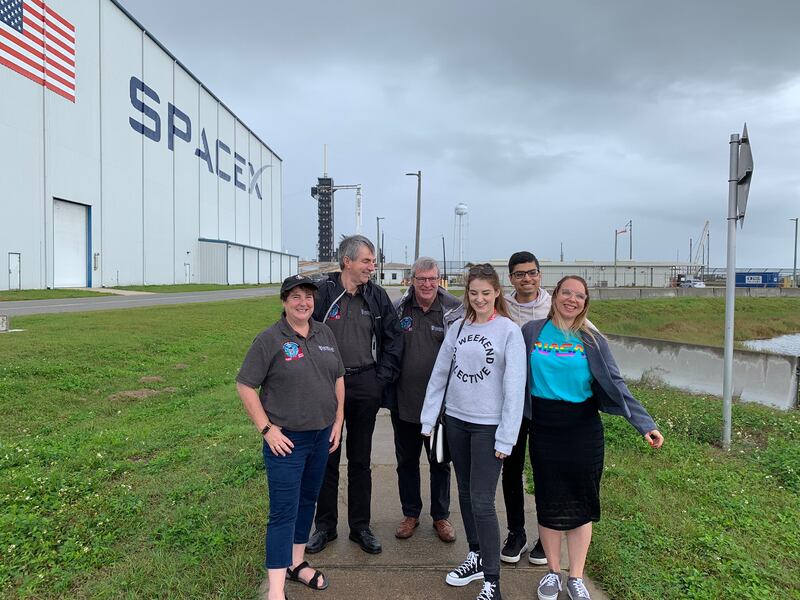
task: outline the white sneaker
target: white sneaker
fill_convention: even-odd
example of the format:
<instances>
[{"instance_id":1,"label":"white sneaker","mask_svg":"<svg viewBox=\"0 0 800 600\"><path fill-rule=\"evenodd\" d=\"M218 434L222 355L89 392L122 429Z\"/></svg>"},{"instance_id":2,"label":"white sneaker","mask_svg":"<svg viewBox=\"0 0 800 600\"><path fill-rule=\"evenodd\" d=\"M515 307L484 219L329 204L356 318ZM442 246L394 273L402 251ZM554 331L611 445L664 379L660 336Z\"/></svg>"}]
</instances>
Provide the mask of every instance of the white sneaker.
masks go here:
<instances>
[{"instance_id":1,"label":"white sneaker","mask_svg":"<svg viewBox=\"0 0 800 600\"><path fill-rule=\"evenodd\" d=\"M470 582L484 578L480 554L477 552L470 551L462 564L448 573L446 577L446 583L452 586L460 587L469 584Z\"/></svg>"}]
</instances>

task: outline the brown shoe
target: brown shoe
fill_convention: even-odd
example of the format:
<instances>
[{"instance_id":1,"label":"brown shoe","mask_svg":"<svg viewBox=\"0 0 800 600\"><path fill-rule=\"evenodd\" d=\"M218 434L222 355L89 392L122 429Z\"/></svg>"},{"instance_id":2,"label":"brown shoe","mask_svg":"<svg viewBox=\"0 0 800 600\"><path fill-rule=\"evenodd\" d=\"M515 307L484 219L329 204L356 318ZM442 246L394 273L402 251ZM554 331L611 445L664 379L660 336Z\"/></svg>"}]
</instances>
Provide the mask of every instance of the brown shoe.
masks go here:
<instances>
[{"instance_id":1,"label":"brown shoe","mask_svg":"<svg viewBox=\"0 0 800 600\"><path fill-rule=\"evenodd\" d=\"M456 536L454 528L450 522L446 519L433 521L433 526L440 540L447 543L451 543L456 540Z\"/></svg>"},{"instance_id":2,"label":"brown shoe","mask_svg":"<svg viewBox=\"0 0 800 600\"><path fill-rule=\"evenodd\" d=\"M412 536L415 528L419 525L419 519L412 517L404 517L396 529L395 533L395 537L399 539L406 539Z\"/></svg>"}]
</instances>

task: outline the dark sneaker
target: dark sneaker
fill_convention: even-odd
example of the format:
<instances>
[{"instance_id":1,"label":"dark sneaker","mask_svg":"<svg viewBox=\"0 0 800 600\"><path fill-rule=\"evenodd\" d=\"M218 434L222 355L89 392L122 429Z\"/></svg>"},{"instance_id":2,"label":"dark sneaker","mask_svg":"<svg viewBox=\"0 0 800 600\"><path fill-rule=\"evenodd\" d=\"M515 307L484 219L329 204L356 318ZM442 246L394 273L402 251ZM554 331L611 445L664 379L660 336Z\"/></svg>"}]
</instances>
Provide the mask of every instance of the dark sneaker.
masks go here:
<instances>
[{"instance_id":1,"label":"dark sneaker","mask_svg":"<svg viewBox=\"0 0 800 600\"><path fill-rule=\"evenodd\" d=\"M588 591L585 586L582 579L580 578L569 577L566 585L568 594L571 600L591 600Z\"/></svg>"},{"instance_id":2,"label":"dark sneaker","mask_svg":"<svg viewBox=\"0 0 800 600\"><path fill-rule=\"evenodd\" d=\"M502 598L498 581L485 581L482 588L481 592L477 596L476 600L502 600Z\"/></svg>"},{"instance_id":3,"label":"dark sneaker","mask_svg":"<svg viewBox=\"0 0 800 600\"><path fill-rule=\"evenodd\" d=\"M504 562L509 563L517 563L520 559L521 555L528 549L526 534L523 532L521 533L509 532L500 555L500 559Z\"/></svg>"},{"instance_id":4,"label":"dark sneaker","mask_svg":"<svg viewBox=\"0 0 800 600\"><path fill-rule=\"evenodd\" d=\"M462 564L447 574L446 579L447 584L458 587L464 586L475 580L482 579L484 576L480 554L477 552L470 551Z\"/></svg>"},{"instance_id":5,"label":"dark sneaker","mask_svg":"<svg viewBox=\"0 0 800 600\"><path fill-rule=\"evenodd\" d=\"M547 565L547 559L542 545L541 540L537 540L536 544L530 552L529 557L529 563L536 565Z\"/></svg>"},{"instance_id":6,"label":"dark sneaker","mask_svg":"<svg viewBox=\"0 0 800 600\"><path fill-rule=\"evenodd\" d=\"M537 592L538 600L557 600L559 594L562 589L561 578L561 574L551 570L539 581Z\"/></svg>"},{"instance_id":7,"label":"dark sneaker","mask_svg":"<svg viewBox=\"0 0 800 600\"><path fill-rule=\"evenodd\" d=\"M337 533L334 531L328 531L316 529L310 537L306 545L306 552L309 554L314 554L323 550L329 543L337 538Z\"/></svg>"}]
</instances>

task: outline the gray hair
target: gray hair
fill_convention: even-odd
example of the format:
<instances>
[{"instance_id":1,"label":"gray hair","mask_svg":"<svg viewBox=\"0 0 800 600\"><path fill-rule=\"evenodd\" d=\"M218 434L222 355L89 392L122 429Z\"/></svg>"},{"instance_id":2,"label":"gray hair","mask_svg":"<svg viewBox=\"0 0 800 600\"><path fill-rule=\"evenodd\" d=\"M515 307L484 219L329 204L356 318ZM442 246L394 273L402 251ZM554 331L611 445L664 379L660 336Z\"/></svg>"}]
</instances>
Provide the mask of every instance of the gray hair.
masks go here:
<instances>
[{"instance_id":1,"label":"gray hair","mask_svg":"<svg viewBox=\"0 0 800 600\"><path fill-rule=\"evenodd\" d=\"M354 235L343 238L338 247L338 256L340 268L344 269L344 258L347 257L352 261L356 260L359 251L362 246L366 246L374 256L375 252L375 248L368 238L362 235Z\"/></svg>"},{"instance_id":2,"label":"gray hair","mask_svg":"<svg viewBox=\"0 0 800 600\"><path fill-rule=\"evenodd\" d=\"M415 277L418 272L422 271L422 272L431 270L436 269L438 275L440 275L440 269L437 261L430 257L423 257L418 258L414 263L411 268L411 276Z\"/></svg>"}]
</instances>

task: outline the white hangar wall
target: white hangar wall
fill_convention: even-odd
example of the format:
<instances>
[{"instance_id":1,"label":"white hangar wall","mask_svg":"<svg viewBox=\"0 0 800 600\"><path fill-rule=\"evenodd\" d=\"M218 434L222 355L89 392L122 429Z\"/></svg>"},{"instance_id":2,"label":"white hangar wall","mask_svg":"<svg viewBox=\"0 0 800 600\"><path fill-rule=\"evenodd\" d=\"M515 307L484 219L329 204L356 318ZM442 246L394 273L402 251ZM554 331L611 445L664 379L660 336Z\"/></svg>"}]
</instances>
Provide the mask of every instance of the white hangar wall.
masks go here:
<instances>
[{"instance_id":1,"label":"white hangar wall","mask_svg":"<svg viewBox=\"0 0 800 600\"><path fill-rule=\"evenodd\" d=\"M210 282L276 282L297 271L297 257L281 253L281 159L113 0L49 0L48 5L75 26L76 99L74 103L0 64L0 139L6 140L0 149L0 289ZM222 247L226 260L217 258Z\"/></svg>"}]
</instances>

